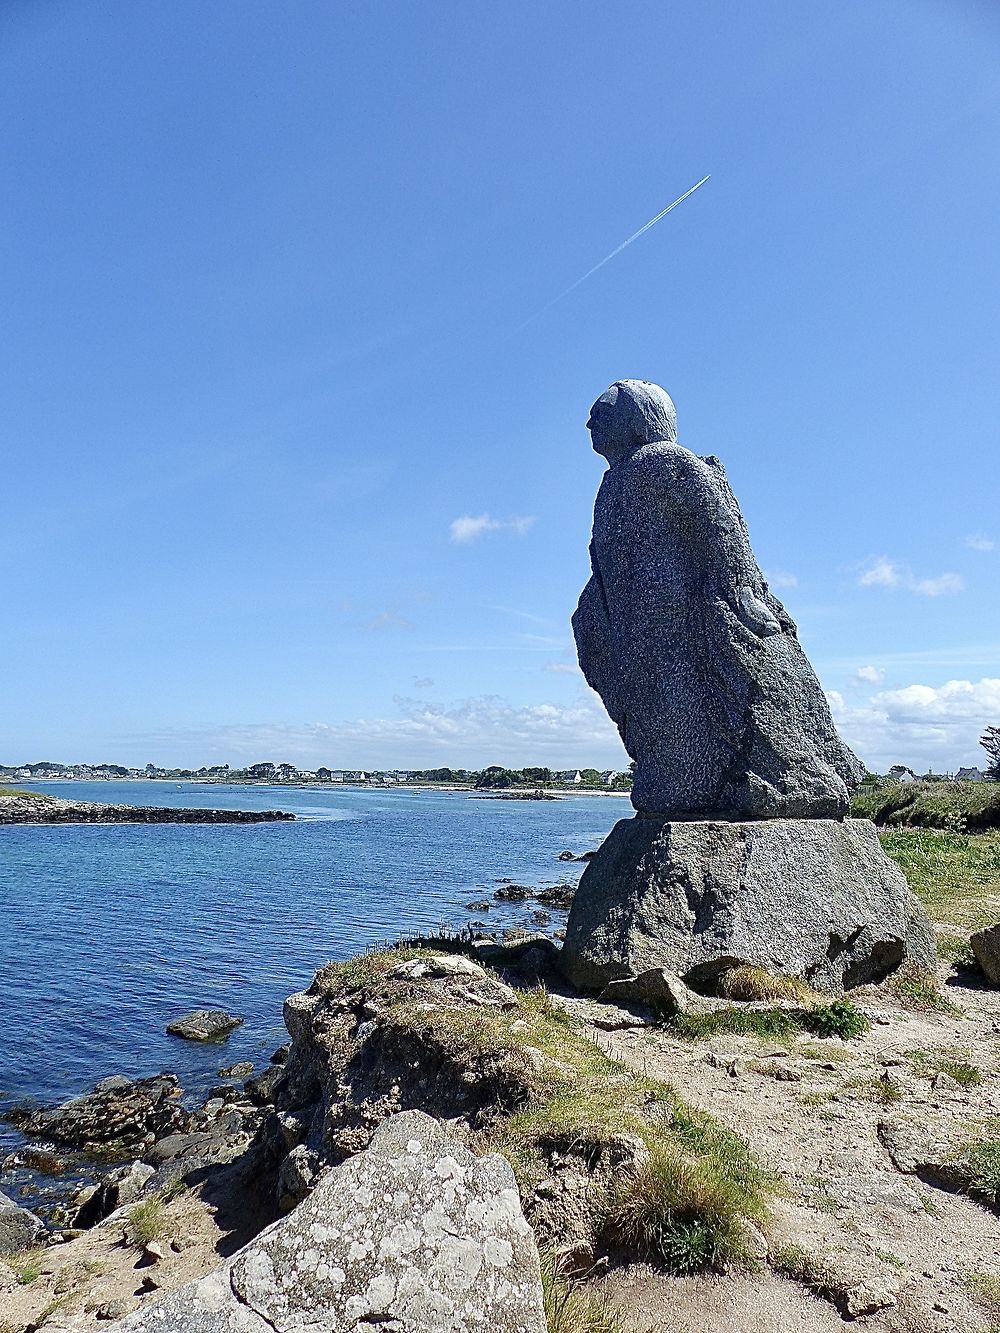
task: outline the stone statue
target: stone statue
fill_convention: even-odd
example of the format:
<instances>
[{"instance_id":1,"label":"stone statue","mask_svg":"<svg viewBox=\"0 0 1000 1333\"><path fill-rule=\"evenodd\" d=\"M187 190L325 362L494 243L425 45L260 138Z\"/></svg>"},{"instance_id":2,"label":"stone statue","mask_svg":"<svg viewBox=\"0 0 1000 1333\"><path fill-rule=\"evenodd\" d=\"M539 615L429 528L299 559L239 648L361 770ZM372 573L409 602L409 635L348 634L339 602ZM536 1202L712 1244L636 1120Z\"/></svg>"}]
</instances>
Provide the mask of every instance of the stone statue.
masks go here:
<instances>
[{"instance_id":1,"label":"stone statue","mask_svg":"<svg viewBox=\"0 0 1000 1333\"><path fill-rule=\"evenodd\" d=\"M593 406L588 424L595 449L610 462L596 500L591 558L593 571L573 619L581 667L607 707L635 764L632 819L619 820L584 872L573 902L559 961L568 980L590 991L627 978L662 989L671 973L696 989L713 991L728 971L745 963L832 993L881 980L904 962L929 970L936 968L933 930L898 867L887 859L871 822L845 817L863 767L837 735L824 694L797 640L793 620L769 591L752 553L744 520L718 459L697 457L678 444L674 406L663 389L642 381L618 381Z\"/></svg>"},{"instance_id":2,"label":"stone statue","mask_svg":"<svg viewBox=\"0 0 1000 1333\"><path fill-rule=\"evenodd\" d=\"M588 682L600 695L636 765L632 801L638 812L676 819L842 818L862 774L862 765L837 735L825 696L799 644L793 620L769 590L755 560L742 514L718 458L700 458L677 443L676 411L665 390L644 381L622 379L595 402L588 423L594 449L609 461L596 501L591 549L592 574L572 620L580 663Z\"/></svg>"}]
</instances>

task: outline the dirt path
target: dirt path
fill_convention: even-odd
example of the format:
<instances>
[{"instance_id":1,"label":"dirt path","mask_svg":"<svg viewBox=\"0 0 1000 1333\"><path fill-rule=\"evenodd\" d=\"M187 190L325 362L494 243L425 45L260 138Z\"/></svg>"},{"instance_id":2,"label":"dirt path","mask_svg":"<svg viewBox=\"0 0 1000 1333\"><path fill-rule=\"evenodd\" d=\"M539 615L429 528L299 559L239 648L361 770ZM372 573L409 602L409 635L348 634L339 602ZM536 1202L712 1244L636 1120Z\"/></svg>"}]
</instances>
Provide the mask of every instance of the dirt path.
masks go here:
<instances>
[{"instance_id":1,"label":"dirt path","mask_svg":"<svg viewBox=\"0 0 1000 1333\"><path fill-rule=\"evenodd\" d=\"M841 1305L848 1290L866 1329L888 1333L978 1333L1000 1324L976 1291L977 1275L993 1276L1000 1296L1000 1221L989 1209L898 1169L884 1142L931 1136L953 1147L990 1129L990 1118L1000 1116L1000 993L949 985L946 991L962 1012L953 1015L913 1014L879 1004L870 1034L854 1041L720 1036L693 1044L676 1040L660 1029L590 1030L593 1039L609 1054L639 1072L671 1082L683 1097L741 1134L782 1182L771 1238L771 1256L783 1246L798 1246L831 1274ZM774 1275L678 1280L634 1267L606 1280L634 1328L706 1333L727 1330L825 1330L844 1326L833 1304L817 1298L804 1284ZM979 1073L980 1082L964 1087L938 1067L951 1062L966 1079L965 1063Z\"/></svg>"}]
</instances>

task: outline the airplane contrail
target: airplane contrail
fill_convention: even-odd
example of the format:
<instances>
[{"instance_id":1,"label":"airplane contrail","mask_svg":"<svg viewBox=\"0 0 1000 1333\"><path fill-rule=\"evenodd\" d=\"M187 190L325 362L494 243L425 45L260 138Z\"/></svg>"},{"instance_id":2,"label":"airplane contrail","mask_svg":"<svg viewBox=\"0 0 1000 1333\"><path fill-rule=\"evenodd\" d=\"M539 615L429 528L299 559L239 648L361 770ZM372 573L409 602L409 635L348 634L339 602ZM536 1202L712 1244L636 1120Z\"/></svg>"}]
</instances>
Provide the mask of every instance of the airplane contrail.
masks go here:
<instances>
[{"instance_id":1,"label":"airplane contrail","mask_svg":"<svg viewBox=\"0 0 1000 1333\"><path fill-rule=\"evenodd\" d=\"M558 295L528 318L516 331L520 331L572 292L584 282L660 221L711 178L708 174L630 236L598 263Z\"/></svg>"}]
</instances>

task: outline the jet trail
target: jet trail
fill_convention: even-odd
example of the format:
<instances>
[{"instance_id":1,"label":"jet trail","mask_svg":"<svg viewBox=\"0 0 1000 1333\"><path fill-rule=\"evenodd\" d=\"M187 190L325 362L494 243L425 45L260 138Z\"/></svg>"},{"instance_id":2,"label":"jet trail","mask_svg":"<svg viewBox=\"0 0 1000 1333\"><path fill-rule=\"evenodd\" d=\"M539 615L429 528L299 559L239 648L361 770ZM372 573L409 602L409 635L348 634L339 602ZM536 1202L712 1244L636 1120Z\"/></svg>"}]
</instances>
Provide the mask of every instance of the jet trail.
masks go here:
<instances>
[{"instance_id":1,"label":"jet trail","mask_svg":"<svg viewBox=\"0 0 1000 1333\"><path fill-rule=\"evenodd\" d=\"M707 175L625 240L597 264L544 306L537 311L518 328L519 332L558 303L660 221L711 178Z\"/></svg>"}]
</instances>

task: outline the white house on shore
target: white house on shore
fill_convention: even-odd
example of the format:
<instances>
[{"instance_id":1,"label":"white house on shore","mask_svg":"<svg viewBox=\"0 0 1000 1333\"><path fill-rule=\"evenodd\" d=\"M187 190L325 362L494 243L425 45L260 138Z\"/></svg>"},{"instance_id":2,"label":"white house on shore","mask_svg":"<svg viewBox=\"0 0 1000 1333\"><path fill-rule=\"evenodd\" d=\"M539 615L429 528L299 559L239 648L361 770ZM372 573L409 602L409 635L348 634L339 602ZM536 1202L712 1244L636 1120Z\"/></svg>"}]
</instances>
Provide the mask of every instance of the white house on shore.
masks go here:
<instances>
[{"instance_id":1,"label":"white house on shore","mask_svg":"<svg viewBox=\"0 0 1000 1333\"><path fill-rule=\"evenodd\" d=\"M582 776L579 770L572 770L570 771L560 772L555 775L559 782L569 785L578 785L582 783Z\"/></svg>"}]
</instances>

